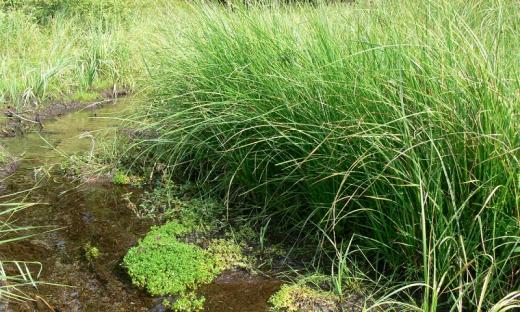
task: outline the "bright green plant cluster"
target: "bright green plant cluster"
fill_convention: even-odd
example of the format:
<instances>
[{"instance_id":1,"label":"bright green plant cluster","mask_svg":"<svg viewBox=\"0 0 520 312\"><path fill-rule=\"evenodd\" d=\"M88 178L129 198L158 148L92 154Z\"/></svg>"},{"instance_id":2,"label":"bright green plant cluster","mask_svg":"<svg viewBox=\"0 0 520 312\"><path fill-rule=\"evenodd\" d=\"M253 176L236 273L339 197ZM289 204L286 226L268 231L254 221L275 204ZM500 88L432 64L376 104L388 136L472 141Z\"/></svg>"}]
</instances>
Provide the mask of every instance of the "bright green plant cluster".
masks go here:
<instances>
[{"instance_id":1,"label":"bright green plant cluster","mask_svg":"<svg viewBox=\"0 0 520 312\"><path fill-rule=\"evenodd\" d=\"M205 298L202 296L198 296L193 292L189 292L181 296L173 303L171 307L173 311L178 312L183 312L190 311L188 312L203 311L204 307Z\"/></svg>"},{"instance_id":2,"label":"bright green plant cluster","mask_svg":"<svg viewBox=\"0 0 520 312\"><path fill-rule=\"evenodd\" d=\"M392 300L423 296L410 304L426 311L462 306L472 310L491 310L499 306L515 306L520 282L517 276L519 255L514 252L520 244L520 168L519 161L520 69L518 65L520 13L513 1L436 1L420 0L413 5L400 1L359 1L354 4L279 8L275 6L230 10L201 5L182 33L166 29L150 43L150 96L154 104L140 115L138 121L152 120L142 129L159 135L143 142L144 150L158 162L170 164L189 177L209 185L229 203L241 201L246 205L229 205L229 214L257 218L262 225L270 217L285 234L304 235L320 244L324 255L335 257L334 272L338 285L347 285L357 269L374 281L387 279Z\"/></svg>"},{"instance_id":3,"label":"bright green plant cluster","mask_svg":"<svg viewBox=\"0 0 520 312\"><path fill-rule=\"evenodd\" d=\"M110 18L123 18L127 17L134 7L135 1L131 0L0 0L0 9L7 10L22 10L23 12L32 16L41 24L49 22L53 18L60 14L71 16L91 17L100 21Z\"/></svg>"},{"instance_id":4,"label":"bright green plant cluster","mask_svg":"<svg viewBox=\"0 0 520 312\"><path fill-rule=\"evenodd\" d=\"M117 185L129 185L131 180L129 176L121 172L117 172L115 173L114 173L112 178L112 182Z\"/></svg>"},{"instance_id":5,"label":"bright green plant cluster","mask_svg":"<svg viewBox=\"0 0 520 312\"><path fill-rule=\"evenodd\" d=\"M239 267L248 268L251 264L242 253L241 247L233 241L221 239L209 240L209 247L205 250L194 244L181 241L182 236L194 231L197 228L174 221L170 221L164 225L152 229L138 245L130 249L124 259L124 264L134 284L145 289L151 294L157 296L173 295L177 298L171 307L176 311L198 311L203 309L204 297L197 297L193 292L200 285L209 283L223 271Z\"/></svg>"},{"instance_id":6,"label":"bright green plant cluster","mask_svg":"<svg viewBox=\"0 0 520 312\"><path fill-rule=\"evenodd\" d=\"M143 183L143 179L140 177L135 176L126 174L120 171L117 171L113 174L112 179L112 183L116 184L117 185L133 185L138 186Z\"/></svg>"},{"instance_id":7,"label":"bright green plant cluster","mask_svg":"<svg viewBox=\"0 0 520 312\"><path fill-rule=\"evenodd\" d=\"M243 268L251 268L251 261L244 255L242 251L242 247L234 241L230 239L214 239L210 241L210 242L208 247L206 251L208 255L212 257L216 268L220 272L238 267Z\"/></svg>"},{"instance_id":8,"label":"bright green plant cluster","mask_svg":"<svg viewBox=\"0 0 520 312\"><path fill-rule=\"evenodd\" d=\"M178 241L177 236L187 233L190 229L176 222L172 221L162 226L153 228L137 246L130 249L124 259L124 264L135 285L145 288L150 294L158 296L167 295L179 295L202 284L211 282L218 272L216 271L213 259L201 248L195 245Z\"/></svg>"}]
</instances>

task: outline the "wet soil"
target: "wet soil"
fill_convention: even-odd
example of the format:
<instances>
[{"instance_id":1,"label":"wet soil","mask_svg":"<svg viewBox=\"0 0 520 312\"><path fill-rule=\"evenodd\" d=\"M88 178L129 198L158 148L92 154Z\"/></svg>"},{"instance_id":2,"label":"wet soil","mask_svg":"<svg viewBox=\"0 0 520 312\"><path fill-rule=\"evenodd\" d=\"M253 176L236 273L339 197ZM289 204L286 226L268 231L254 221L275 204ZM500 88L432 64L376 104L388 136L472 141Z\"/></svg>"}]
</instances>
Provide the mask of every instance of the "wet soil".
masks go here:
<instances>
[{"instance_id":1,"label":"wet soil","mask_svg":"<svg viewBox=\"0 0 520 312\"><path fill-rule=\"evenodd\" d=\"M93 111L101 108L107 105L111 105L120 98L127 96L130 92L125 89L120 90L113 88L99 91L99 96L97 100L92 102L70 101L57 101L47 105L43 108L37 110L19 111L9 105L3 111L3 121L0 125L0 137L14 137L24 133L33 129L43 130L46 122L73 112L83 110L88 110Z\"/></svg>"},{"instance_id":2,"label":"wet soil","mask_svg":"<svg viewBox=\"0 0 520 312\"><path fill-rule=\"evenodd\" d=\"M236 311L268 311L268 300L271 295L281 288L281 281L269 278L259 275L251 275L250 273L241 271L227 271L213 281L213 283L202 288L201 292L206 298L205 307L207 311L215 312Z\"/></svg>"},{"instance_id":3,"label":"wet soil","mask_svg":"<svg viewBox=\"0 0 520 312\"><path fill-rule=\"evenodd\" d=\"M152 298L143 291L132 286L121 264L122 258L130 247L143 237L151 225L150 221L139 219L127 205L123 195L131 192L136 199L142 190L100 182L77 185L61 177L51 176L36 184L37 188L27 193L20 194L26 201L40 203L17 214L18 225L39 225L52 226L53 230L16 243L0 245L0 259L39 261L44 267L39 281L63 285L61 286L39 284L37 288L28 287L23 290L33 298L34 302L16 303L0 303L0 311L84 311L88 312L109 311L163 311L162 298ZM23 137L5 138L1 141L10 154L19 159L17 168L11 176L5 179L5 190L0 192L4 194L13 193L33 188L38 178L35 169L42 165L63 161L65 155L88 150L97 142L88 134L109 133L117 127L116 119L92 117L109 117L131 106L131 101L127 99L116 105L109 105L97 111L85 110L68 115L46 125L42 133L33 133ZM238 271L226 272L212 283L200 289L206 298L206 311L267 311L267 298L281 286L279 281ZM88 242L99 249L101 256L90 262L86 260L84 247Z\"/></svg>"}]
</instances>

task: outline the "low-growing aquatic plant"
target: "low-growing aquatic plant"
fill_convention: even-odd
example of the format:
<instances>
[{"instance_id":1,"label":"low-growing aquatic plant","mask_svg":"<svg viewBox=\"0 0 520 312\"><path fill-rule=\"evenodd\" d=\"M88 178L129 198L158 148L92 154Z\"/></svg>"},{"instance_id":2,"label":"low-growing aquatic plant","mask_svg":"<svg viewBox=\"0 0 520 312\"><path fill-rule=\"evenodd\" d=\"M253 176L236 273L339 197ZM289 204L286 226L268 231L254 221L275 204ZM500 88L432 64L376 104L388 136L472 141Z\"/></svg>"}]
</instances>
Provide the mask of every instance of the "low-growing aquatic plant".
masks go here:
<instances>
[{"instance_id":1,"label":"low-growing aquatic plant","mask_svg":"<svg viewBox=\"0 0 520 312\"><path fill-rule=\"evenodd\" d=\"M101 254L99 248L94 245L90 242L88 242L84 244L83 249L85 259L90 263L91 263L97 259Z\"/></svg>"},{"instance_id":2,"label":"low-growing aquatic plant","mask_svg":"<svg viewBox=\"0 0 520 312\"><path fill-rule=\"evenodd\" d=\"M295 284L291 285L283 285L280 290L273 295L269 300L272 305L272 310L275 311L298 312L311 312L315 311L338 312L340 311L339 304L339 298L332 293L314 289L302 284Z\"/></svg>"},{"instance_id":3,"label":"low-growing aquatic plant","mask_svg":"<svg viewBox=\"0 0 520 312\"><path fill-rule=\"evenodd\" d=\"M176 312L193 312L202 311L204 308L205 296L198 296L193 292L188 292L188 293L180 295L171 306L172 310Z\"/></svg>"},{"instance_id":4,"label":"low-growing aquatic plant","mask_svg":"<svg viewBox=\"0 0 520 312\"><path fill-rule=\"evenodd\" d=\"M214 260L199 246L179 241L178 236L190 232L191 229L175 221L171 221L165 225L153 228L138 245L130 249L124 259L124 264L134 284L144 288L151 294L156 296L181 294L202 284L211 282L218 272L215 267Z\"/></svg>"},{"instance_id":5,"label":"low-growing aquatic plant","mask_svg":"<svg viewBox=\"0 0 520 312\"><path fill-rule=\"evenodd\" d=\"M208 248L204 249L194 244L182 241L182 237L196 230L195 226L182 224L177 221L170 221L164 225L155 227L134 247L130 249L124 259L123 264L127 269L133 283L138 286L144 288L151 294L157 296L173 295L178 297L171 307L180 311L196 311L202 308L204 299L196 297L193 292L200 285L209 283L223 271L235 268L250 268L249 259L242 254L241 247L233 241L222 239L209 240Z\"/></svg>"},{"instance_id":6,"label":"low-growing aquatic plant","mask_svg":"<svg viewBox=\"0 0 520 312\"><path fill-rule=\"evenodd\" d=\"M131 175L128 175L120 171L116 171L113 175L112 178L112 182L117 185L131 185L138 186L142 184L144 180L140 177L135 176Z\"/></svg>"},{"instance_id":7,"label":"low-growing aquatic plant","mask_svg":"<svg viewBox=\"0 0 520 312\"><path fill-rule=\"evenodd\" d=\"M243 248L233 240L229 239L214 239L211 240L207 249L206 250L209 256L213 258L214 264L218 272L221 272L225 270L236 268L252 268L251 260L243 254L242 250Z\"/></svg>"}]
</instances>

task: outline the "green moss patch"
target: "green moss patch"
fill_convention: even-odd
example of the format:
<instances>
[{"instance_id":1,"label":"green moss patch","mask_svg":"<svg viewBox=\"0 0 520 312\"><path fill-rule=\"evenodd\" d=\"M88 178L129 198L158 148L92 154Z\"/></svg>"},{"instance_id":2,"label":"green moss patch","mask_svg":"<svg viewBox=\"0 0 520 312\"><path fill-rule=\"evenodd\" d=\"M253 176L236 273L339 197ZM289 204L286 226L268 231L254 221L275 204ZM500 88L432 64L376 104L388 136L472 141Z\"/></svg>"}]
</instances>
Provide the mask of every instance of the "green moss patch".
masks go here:
<instances>
[{"instance_id":1,"label":"green moss patch","mask_svg":"<svg viewBox=\"0 0 520 312\"><path fill-rule=\"evenodd\" d=\"M158 296L167 295L177 295L183 293L187 290L196 288L198 285L211 282L218 272L215 268L214 260L201 248L195 245L182 242L177 239L178 235L188 233L190 229L176 222L170 222L162 226L153 228L138 245L130 249L123 261L135 285L145 288L150 294Z\"/></svg>"},{"instance_id":2,"label":"green moss patch","mask_svg":"<svg viewBox=\"0 0 520 312\"><path fill-rule=\"evenodd\" d=\"M239 267L242 268L251 268L251 261L242 252L242 247L238 244L232 240L228 239L213 239L210 243L206 251L209 256L212 257L216 268L219 272L230 269Z\"/></svg>"},{"instance_id":3,"label":"green moss patch","mask_svg":"<svg viewBox=\"0 0 520 312\"><path fill-rule=\"evenodd\" d=\"M209 283L222 271L236 267L245 267L247 262L241 251L241 247L232 241L220 239L211 240L208 249L204 249L194 244L187 243L180 240L180 236L193 232L193 227L187 226L176 221L172 221L162 226L154 227L137 246L130 249L124 259L124 264L135 285L145 288L153 296L178 295L181 304L183 299L187 300L186 295L189 291L196 289L199 285Z\"/></svg>"},{"instance_id":4,"label":"green moss patch","mask_svg":"<svg viewBox=\"0 0 520 312\"><path fill-rule=\"evenodd\" d=\"M181 295L171 306L172 310L175 311L202 311L204 307L205 298L202 296L198 296L193 292L189 292L189 293Z\"/></svg>"},{"instance_id":5,"label":"green moss patch","mask_svg":"<svg viewBox=\"0 0 520 312\"><path fill-rule=\"evenodd\" d=\"M271 297L269 301L272 305L274 311L285 311L289 312L304 311L313 311L332 312L339 311L339 298L332 293L313 289L305 285L297 284L293 285L283 285L280 290Z\"/></svg>"}]
</instances>

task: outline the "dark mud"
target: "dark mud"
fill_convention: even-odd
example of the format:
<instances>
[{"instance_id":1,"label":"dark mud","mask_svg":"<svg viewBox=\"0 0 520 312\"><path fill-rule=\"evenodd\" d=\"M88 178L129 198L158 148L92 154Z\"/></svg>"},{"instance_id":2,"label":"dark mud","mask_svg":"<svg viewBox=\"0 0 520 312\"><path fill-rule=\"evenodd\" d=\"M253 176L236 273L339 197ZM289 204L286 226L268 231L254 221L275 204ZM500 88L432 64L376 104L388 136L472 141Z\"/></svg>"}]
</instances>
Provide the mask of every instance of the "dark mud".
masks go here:
<instances>
[{"instance_id":1,"label":"dark mud","mask_svg":"<svg viewBox=\"0 0 520 312\"><path fill-rule=\"evenodd\" d=\"M32 133L23 137L5 138L2 142L10 154L20 159L17 166L12 168L13 174L5 180L5 195L39 186L28 193L22 193L16 200L40 203L17 214L18 225L39 225L52 226L53 230L16 243L0 245L0 259L39 261L43 268L38 287L27 287L23 289L34 301L22 303L0 303L0 311L84 311L88 312L115 311L163 311L162 298L152 298L143 291L132 286L125 271L121 266L121 260L126 253L148 230L151 225L150 221L139 219L128 205L124 195L130 193L133 201L138 199L141 190L102 182L75 184L64 178L52 176L42 179L36 168L46 164L58 163L64 160L64 156L91 149L96 140L90 136L102 130L106 132L116 128L117 122L111 119L94 117L112 116L128 106L125 100L115 106L111 105L96 111L84 110L66 116L48 124L41 133ZM280 282L260 276L255 276L239 271L226 272L212 283L200 289L206 298L206 311L267 311L267 298L280 288ZM92 261L87 260L84 246L88 244L99 249L100 256ZM63 285L59 286L45 284L45 282Z\"/></svg>"},{"instance_id":2,"label":"dark mud","mask_svg":"<svg viewBox=\"0 0 520 312\"><path fill-rule=\"evenodd\" d=\"M19 111L8 105L2 112L3 121L0 125L0 137L13 137L26 134L29 131L36 129L40 132L45 127L45 123L70 113L82 110L89 110L93 111L114 103L120 98L127 96L129 93L127 89L120 90L114 89L103 90L99 92L99 96L97 100L92 102L70 101L57 101L47 105L43 109Z\"/></svg>"},{"instance_id":3,"label":"dark mud","mask_svg":"<svg viewBox=\"0 0 520 312\"><path fill-rule=\"evenodd\" d=\"M252 275L246 272L240 271L227 271L213 281L213 283L202 288L201 293L205 295L206 299L205 305L206 311L210 312L239 311L268 311L268 300L271 295L280 289L282 283L278 280L273 279L258 275Z\"/></svg>"}]
</instances>

